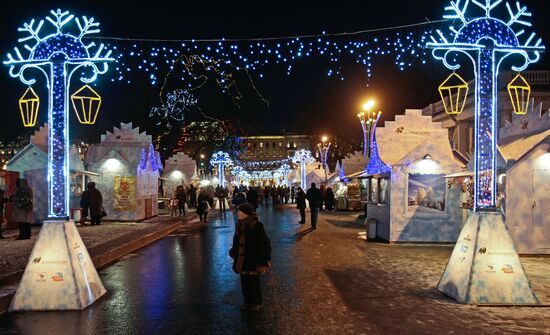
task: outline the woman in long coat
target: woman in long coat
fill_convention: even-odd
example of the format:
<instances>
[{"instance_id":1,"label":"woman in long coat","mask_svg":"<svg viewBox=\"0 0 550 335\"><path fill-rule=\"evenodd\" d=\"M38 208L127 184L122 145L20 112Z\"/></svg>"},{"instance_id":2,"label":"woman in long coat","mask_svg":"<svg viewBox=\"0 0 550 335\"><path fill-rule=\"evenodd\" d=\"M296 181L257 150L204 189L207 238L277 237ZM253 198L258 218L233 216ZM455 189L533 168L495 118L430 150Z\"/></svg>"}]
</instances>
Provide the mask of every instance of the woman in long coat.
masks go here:
<instances>
[{"instance_id":1,"label":"woman in long coat","mask_svg":"<svg viewBox=\"0 0 550 335\"><path fill-rule=\"evenodd\" d=\"M264 274L271 266L271 248L270 241L265 232L263 225L259 220L254 207L252 204L247 203L238 206L238 220L232 246L229 252L230 257L233 258L233 269L235 273L240 274L241 278L241 283L244 300L241 310L258 311L262 308L262 298L260 280L260 275Z\"/></svg>"},{"instance_id":2,"label":"woman in long coat","mask_svg":"<svg viewBox=\"0 0 550 335\"><path fill-rule=\"evenodd\" d=\"M11 215L11 220L18 223L19 231L19 236L15 239L19 240L30 239L31 235L31 226L33 211L33 191L28 187L26 179L20 177L16 182L16 188L9 200L14 203L13 209Z\"/></svg>"}]
</instances>

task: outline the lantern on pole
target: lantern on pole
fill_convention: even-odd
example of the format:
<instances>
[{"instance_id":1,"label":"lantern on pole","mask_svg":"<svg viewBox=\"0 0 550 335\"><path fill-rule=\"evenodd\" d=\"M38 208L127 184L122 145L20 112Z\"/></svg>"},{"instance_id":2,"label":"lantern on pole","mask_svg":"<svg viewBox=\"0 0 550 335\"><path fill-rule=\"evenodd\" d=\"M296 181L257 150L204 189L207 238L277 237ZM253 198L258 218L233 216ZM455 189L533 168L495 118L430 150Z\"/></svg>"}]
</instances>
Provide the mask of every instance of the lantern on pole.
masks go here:
<instances>
[{"instance_id":1,"label":"lantern on pole","mask_svg":"<svg viewBox=\"0 0 550 335\"><path fill-rule=\"evenodd\" d=\"M513 108L515 114L522 115L527 114L529 105L531 92L531 88L529 84L524 77L519 73L507 86Z\"/></svg>"},{"instance_id":2,"label":"lantern on pole","mask_svg":"<svg viewBox=\"0 0 550 335\"><path fill-rule=\"evenodd\" d=\"M468 83L459 75L454 72L439 86L439 91L445 110L447 114L452 114L456 115L462 113L464 109L469 89Z\"/></svg>"},{"instance_id":3,"label":"lantern on pole","mask_svg":"<svg viewBox=\"0 0 550 335\"><path fill-rule=\"evenodd\" d=\"M95 123L101 104L102 99L100 95L88 85L84 85L84 86L74 93L71 97L71 101L75 112L78 119L81 124L86 124L90 125Z\"/></svg>"},{"instance_id":4,"label":"lantern on pole","mask_svg":"<svg viewBox=\"0 0 550 335\"><path fill-rule=\"evenodd\" d=\"M39 98L32 88L30 86L19 100L19 107L21 115L22 120L24 127L35 127L39 108Z\"/></svg>"}]
</instances>

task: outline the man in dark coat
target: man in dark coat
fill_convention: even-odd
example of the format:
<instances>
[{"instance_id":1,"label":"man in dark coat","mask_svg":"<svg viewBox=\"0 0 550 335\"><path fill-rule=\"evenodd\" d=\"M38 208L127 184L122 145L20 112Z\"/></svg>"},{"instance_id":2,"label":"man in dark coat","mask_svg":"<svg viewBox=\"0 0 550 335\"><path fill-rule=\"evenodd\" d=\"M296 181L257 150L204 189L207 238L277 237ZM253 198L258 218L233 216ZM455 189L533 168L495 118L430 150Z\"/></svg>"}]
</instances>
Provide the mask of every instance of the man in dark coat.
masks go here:
<instances>
[{"instance_id":1,"label":"man in dark coat","mask_svg":"<svg viewBox=\"0 0 550 335\"><path fill-rule=\"evenodd\" d=\"M241 310L259 311L262 307L262 298L260 280L260 275L266 272L271 266L271 248L269 239L266 234L263 225L259 220L255 212L255 207L251 204L248 203L238 206L238 220L235 234L233 240L233 244L229 252L230 257L234 259L233 266L234 273L240 274L244 303Z\"/></svg>"},{"instance_id":2,"label":"man in dark coat","mask_svg":"<svg viewBox=\"0 0 550 335\"><path fill-rule=\"evenodd\" d=\"M311 213L311 225L312 229L316 229L317 222L319 210L320 206L322 202L322 196L320 190L317 188L315 183L311 183L311 188L307 190L306 197L309 202L309 205Z\"/></svg>"},{"instance_id":3,"label":"man in dark coat","mask_svg":"<svg viewBox=\"0 0 550 335\"><path fill-rule=\"evenodd\" d=\"M33 190L29 187L25 178L19 178L16 182L16 188L10 199L14 204L11 214L11 220L17 222L19 229L19 234L17 240L31 239L31 223L33 219Z\"/></svg>"},{"instance_id":4,"label":"man in dark coat","mask_svg":"<svg viewBox=\"0 0 550 335\"><path fill-rule=\"evenodd\" d=\"M305 219L306 200L306 196L305 192L300 188L302 187L298 187L296 195L296 200L297 208L299 209L300 213L301 219L298 223L303 224L306 222Z\"/></svg>"},{"instance_id":5,"label":"man in dark coat","mask_svg":"<svg viewBox=\"0 0 550 335\"><path fill-rule=\"evenodd\" d=\"M189 193L189 207L191 208L195 208L197 203L197 189L193 186L195 185L191 184L188 191Z\"/></svg>"},{"instance_id":6,"label":"man in dark coat","mask_svg":"<svg viewBox=\"0 0 550 335\"><path fill-rule=\"evenodd\" d=\"M250 187L246 194L246 196L247 202L253 205L256 210L258 207L258 194L254 188Z\"/></svg>"},{"instance_id":7,"label":"man in dark coat","mask_svg":"<svg viewBox=\"0 0 550 335\"><path fill-rule=\"evenodd\" d=\"M91 218L91 225L100 225L103 210L102 205L102 196L99 190L97 190L95 186L95 182L88 182L88 200L89 210Z\"/></svg>"}]
</instances>

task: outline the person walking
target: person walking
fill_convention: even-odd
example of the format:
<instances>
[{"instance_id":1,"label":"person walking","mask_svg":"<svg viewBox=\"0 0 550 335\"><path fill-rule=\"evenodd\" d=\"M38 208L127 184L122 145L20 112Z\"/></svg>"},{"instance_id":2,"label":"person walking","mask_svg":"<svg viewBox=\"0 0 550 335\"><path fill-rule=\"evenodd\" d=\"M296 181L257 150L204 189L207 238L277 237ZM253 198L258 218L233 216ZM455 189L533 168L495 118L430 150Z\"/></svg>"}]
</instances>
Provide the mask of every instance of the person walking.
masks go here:
<instances>
[{"instance_id":1,"label":"person walking","mask_svg":"<svg viewBox=\"0 0 550 335\"><path fill-rule=\"evenodd\" d=\"M197 207L196 212L199 216L199 220L202 222L206 222L207 214L208 214L209 202L209 198L205 189L201 188L197 201Z\"/></svg>"},{"instance_id":2,"label":"person walking","mask_svg":"<svg viewBox=\"0 0 550 335\"><path fill-rule=\"evenodd\" d=\"M250 187L248 191L246 193L246 198L247 202L252 204L256 210L258 207L258 192L252 187Z\"/></svg>"},{"instance_id":3,"label":"person walking","mask_svg":"<svg viewBox=\"0 0 550 335\"><path fill-rule=\"evenodd\" d=\"M333 207L335 202L335 198L334 193L331 187L329 187L326 189L325 198L325 209L328 211L334 211Z\"/></svg>"},{"instance_id":4,"label":"person walking","mask_svg":"<svg viewBox=\"0 0 550 335\"><path fill-rule=\"evenodd\" d=\"M174 193L170 199L169 201L169 205L171 214L170 216L172 217L177 216L178 202L178 200L176 196L176 193Z\"/></svg>"},{"instance_id":5,"label":"person walking","mask_svg":"<svg viewBox=\"0 0 550 335\"><path fill-rule=\"evenodd\" d=\"M317 188L315 183L311 183L311 188L307 190L306 195L306 199L308 200L311 214L311 225L312 229L316 229L317 222L320 205L322 201L321 191Z\"/></svg>"},{"instance_id":6,"label":"person walking","mask_svg":"<svg viewBox=\"0 0 550 335\"><path fill-rule=\"evenodd\" d=\"M263 226L258 217L252 204L247 203L239 206L238 211L238 219L231 249L229 250L229 254L233 261L233 271L241 276L241 284L244 301L244 303L240 309L250 311L258 311L262 309L263 303L261 289L260 276L268 271L271 266L271 248L270 241L266 234Z\"/></svg>"},{"instance_id":7,"label":"person walking","mask_svg":"<svg viewBox=\"0 0 550 335\"><path fill-rule=\"evenodd\" d=\"M296 190L294 186L292 186L290 191L291 193L291 202L294 203L295 203L296 194Z\"/></svg>"},{"instance_id":8,"label":"person walking","mask_svg":"<svg viewBox=\"0 0 550 335\"><path fill-rule=\"evenodd\" d=\"M191 184L188 191L189 195L189 207L192 208L196 208L197 196L197 189L193 186L195 185Z\"/></svg>"},{"instance_id":9,"label":"person walking","mask_svg":"<svg viewBox=\"0 0 550 335\"><path fill-rule=\"evenodd\" d=\"M32 189L28 187L26 179L20 177L16 182L16 188L9 201L14 203L13 209L11 215L11 220L18 223L19 233L17 240L21 240L30 239L31 235L31 226L33 211L33 194Z\"/></svg>"},{"instance_id":10,"label":"person walking","mask_svg":"<svg viewBox=\"0 0 550 335\"><path fill-rule=\"evenodd\" d=\"M300 212L301 220L298 222L303 225L306 221L305 217L306 201L306 196L305 192L300 188L302 187L298 187L297 190L296 196L296 200L297 208L298 208Z\"/></svg>"},{"instance_id":11,"label":"person walking","mask_svg":"<svg viewBox=\"0 0 550 335\"><path fill-rule=\"evenodd\" d=\"M179 216L185 216L186 212L185 208L187 201L187 196L184 187L180 184L177 188L176 193L176 197L178 201Z\"/></svg>"},{"instance_id":12,"label":"person walking","mask_svg":"<svg viewBox=\"0 0 550 335\"><path fill-rule=\"evenodd\" d=\"M81 195L80 199L81 217L80 224L82 225L86 225L86 221L87 217L89 214L89 202L88 191L84 190Z\"/></svg>"},{"instance_id":13,"label":"person walking","mask_svg":"<svg viewBox=\"0 0 550 335\"><path fill-rule=\"evenodd\" d=\"M88 191L89 209L91 220L91 225L100 225L103 214L104 213L102 203L102 196L99 190L96 189L95 182L88 182Z\"/></svg>"},{"instance_id":14,"label":"person walking","mask_svg":"<svg viewBox=\"0 0 550 335\"><path fill-rule=\"evenodd\" d=\"M223 213L225 216L226 206L226 202L227 194L225 188L224 189L221 185L217 185L219 186L216 189L215 194L218 199L218 203L220 212L221 215Z\"/></svg>"}]
</instances>

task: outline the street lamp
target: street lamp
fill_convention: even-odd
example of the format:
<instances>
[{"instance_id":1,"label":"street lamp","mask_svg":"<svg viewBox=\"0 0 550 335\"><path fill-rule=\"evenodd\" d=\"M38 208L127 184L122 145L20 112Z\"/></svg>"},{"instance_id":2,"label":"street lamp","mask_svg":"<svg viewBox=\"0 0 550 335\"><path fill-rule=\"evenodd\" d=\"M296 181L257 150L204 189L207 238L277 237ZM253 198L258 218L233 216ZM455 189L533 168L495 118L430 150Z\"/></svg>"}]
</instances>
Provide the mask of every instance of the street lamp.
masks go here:
<instances>
[{"instance_id":1,"label":"street lamp","mask_svg":"<svg viewBox=\"0 0 550 335\"><path fill-rule=\"evenodd\" d=\"M368 102L364 103L362 107L363 111L357 114L360 121L363 133L363 156L370 158L370 153L371 133L373 129L373 124L376 119L377 115L381 113L381 112L376 113L371 110L375 105L374 100L369 100Z\"/></svg>"},{"instance_id":2,"label":"street lamp","mask_svg":"<svg viewBox=\"0 0 550 335\"><path fill-rule=\"evenodd\" d=\"M328 153L330 149L331 144L332 143L328 142L328 137L326 136L322 136L322 139L321 137L322 142L317 144L317 145L319 152L321 162L323 166L325 178L325 186L327 183L328 178L327 177Z\"/></svg>"}]
</instances>

